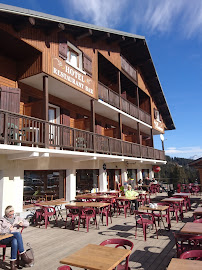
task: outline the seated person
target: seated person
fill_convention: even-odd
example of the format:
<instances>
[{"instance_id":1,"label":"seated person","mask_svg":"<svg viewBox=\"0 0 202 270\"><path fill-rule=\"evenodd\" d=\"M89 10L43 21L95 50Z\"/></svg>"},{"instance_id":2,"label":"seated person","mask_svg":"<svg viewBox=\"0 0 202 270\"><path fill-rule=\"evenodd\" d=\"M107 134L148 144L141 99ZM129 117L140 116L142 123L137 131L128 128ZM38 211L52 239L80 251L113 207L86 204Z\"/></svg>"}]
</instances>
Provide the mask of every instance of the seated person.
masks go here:
<instances>
[{"instance_id":1,"label":"seated person","mask_svg":"<svg viewBox=\"0 0 202 270\"><path fill-rule=\"evenodd\" d=\"M12 234L13 236L9 238L4 239L0 241L0 244L6 245L10 245L11 247L11 258L10 262L11 270L17 270L16 265L17 255L18 250L19 252L22 260L24 264L31 264L32 260L28 257L25 250L24 249L22 237L21 233L19 231L21 227L27 227L29 226L29 222L19 217L14 215L14 208L11 206L7 206L5 210L5 214L4 217L0 218L0 233L3 234Z\"/></svg>"},{"instance_id":2,"label":"seated person","mask_svg":"<svg viewBox=\"0 0 202 270\"><path fill-rule=\"evenodd\" d=\"M142 186L143 182L142 178L141 180L140 178L138 181L138 186Z\"/></svg>"},{"instance_id":3,"label":"seated person","mask_svg":"<svg viewBox=\"0 0 202 270\"><path fill-rule=\"evenodd\" d=\"M130 185L128 185L128 189L125 193L125 197L127 198L138 197L139 193L135 190L132 190L132 186ZM131 209L133 212L134 208L134 204L135 204L135 208L137 211L138 207L137 200L135 199L136 200L132 200L131 203Z\"/></svg>"},{"instance_id":4,"label":"seated person","mask_svg":"<svg viewBox=\"0 0 202 270\"><path fill-rule=\"evenodd\" d=\"M154 178L152 178L152 183L154 184L158 184L158 181Z\"/></svg>"}]
</instances>

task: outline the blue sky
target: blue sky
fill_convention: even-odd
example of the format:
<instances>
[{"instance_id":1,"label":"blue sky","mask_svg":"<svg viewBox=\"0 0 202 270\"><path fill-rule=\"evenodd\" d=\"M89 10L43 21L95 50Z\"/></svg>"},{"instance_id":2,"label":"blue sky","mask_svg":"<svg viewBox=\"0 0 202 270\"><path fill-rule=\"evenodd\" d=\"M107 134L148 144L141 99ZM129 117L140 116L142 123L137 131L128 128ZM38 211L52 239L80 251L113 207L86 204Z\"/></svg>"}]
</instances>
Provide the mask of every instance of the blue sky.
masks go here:
<instances>
[{"instance_id":1,"label":"blue sky","mask_svg":"<svg viewBox=\"0 0 202 270\"><path fill-rule=\"evenodd\" d=\"M192 157L202 157L202 59L202 0L180 0L176 1L170 0L59 0L55 1L51 0L7 0L0 3L17 6L67 18L116 29L136 34L145 36L170 110L177 130L165 132L165 149L167 155L187 158ZM155 136L155 147L161 149L161 144L159 136Z\"/></svg>"}]
</instances>

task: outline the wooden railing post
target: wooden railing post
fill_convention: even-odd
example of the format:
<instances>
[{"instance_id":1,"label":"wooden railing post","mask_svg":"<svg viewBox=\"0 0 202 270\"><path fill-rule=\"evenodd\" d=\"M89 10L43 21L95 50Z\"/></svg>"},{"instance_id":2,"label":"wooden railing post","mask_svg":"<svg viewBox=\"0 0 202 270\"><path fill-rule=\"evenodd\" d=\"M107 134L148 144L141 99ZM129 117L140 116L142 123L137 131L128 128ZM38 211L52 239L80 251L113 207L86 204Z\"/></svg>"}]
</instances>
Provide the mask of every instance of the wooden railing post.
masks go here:
<instances>
[{"instance_id":1,"label":"wooden railing post","mask_svg":"<svg viewBox=\"0 0 202 270\"><path fill-rule=\"evenodd\" d=\"M45 122L45 127L44 134L45 132L44 136L45 148L48 148L49 146L49 123L47 122Z\"/></svg>"},{"instance_id":2,"label":"wooden railing post","mask_svg":"<svg viewBox=\"0 0 202 270\"><path fill-rule=\"evenodd\" d=\"M7 144L8 142L8 115L6 112L4 115L4 144Z\"/></svg>"}]
</instances>

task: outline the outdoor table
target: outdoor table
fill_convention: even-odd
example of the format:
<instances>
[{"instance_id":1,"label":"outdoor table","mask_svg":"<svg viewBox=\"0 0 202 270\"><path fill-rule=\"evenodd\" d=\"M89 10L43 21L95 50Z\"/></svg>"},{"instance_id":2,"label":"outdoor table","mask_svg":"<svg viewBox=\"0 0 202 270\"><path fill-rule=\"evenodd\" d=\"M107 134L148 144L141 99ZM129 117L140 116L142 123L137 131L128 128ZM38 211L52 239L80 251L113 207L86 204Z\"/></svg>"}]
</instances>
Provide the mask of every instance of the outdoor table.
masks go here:
<instances>
[{"instance_id":1,"label":"outdoor table","mask_svg":"<svg viewBox=\"0 0 202 270\"><path fill-rule=\"evenodd\" d=\"M71 208L72 207L85 208L85 207L89 208L87 207L97 208L101 208L109 206L111 204L108 202L71 202L73 203L69 203L64 206L66 206ZM101 218L101 211L99 212L100 214L100 218L98 224L98 228L99 230L99 225Z\"/></svg>"},{"instance_id":2,"label":"outdoor table","mask_svg":"<svg viewBox=\"0 0 202 270\"><path fill-rule=\"evenodd\" d=\"M168 270L191 270L189 269L196 270L201 270L202 268L202 261L195 260L181 259L176 258L172 258L172 259L167 269Z\"/></svg>"},{"instance_id":3,"label":"outdoor table","mask_svg":"<svg viewBox=\"0 0 202 270\"><path fill-rule=\"evenodd\" d=\"M182 204L184 200L184 198L175 198L171 197L173 198L165 198L160 201L165 202L171 203L180 202L180 211L181 221L183 218L183 211Z\"/></svg>"},{"instance_id":4,"label":"outdoor table","mask_svg":"<svg viewBox=\"0 0 202 270\"><path fill-rule=\"evenodd\" d=\"M181 230L180 232L183 233L189 234L202 235L202 223L199 223L187 222Z\"/></svg>"},{"instance_id":5,"label":"outdoor table","mask_svg":"<svg viewBox=\"0 0 202 270\"><path fill-rule=\"evenodd\" d=\"M127 249L115 248L104 246L97 245L93 244L88 244L88 245L65 258L61 260L60 259L60 263L78 267L86 269L97 270L109 270L113 269L128 256L131 252L131 250Z\"/></svg>"},{"instance_id":6,"label":"outdoor table","mask_svg":"<svg viewBox=\"0 0 202 270\"><path fill-rule=\"evenodd\" d=\"M101 195L97 194L93 193L95 194L88 194L78 195L74 198L79 199L92 199L96 200L99 199L108 199L112 200L116 198L116 195Z\"/></svg>"},{"instance_id":7,"label":"outdoor table","mask_svg":"<svg viewBox=\"0 0 202 270\"><path fill-rule=\"evenodd\" d=\"M185 200L189 201L188 202L189 208L190 211L191 209L191 204L190 199L191 193L179 192L181 193L174 193L173 196L177 196L180 197L185 198Z\"/></svg>"},{"instance_id":8,"label":"outdoor table","mask_svg":"<svg viewBox=\"0 0 202 270\"><path fill-rule=\"evenodd\" d=\"M9 238L13 236L13 234L0 234L0 241L4 239L5 239Z\"/></svg>"},{"instance_id":9,"label":"outdoor table","mask_svg":"<svg viewBox=\"0 0 202 270\"><path fill-rule=\"evenodd\" d=\"M142 206L138 208L138 211L144 210L143 211L147 210L147 211L149 210L153 212L154 211L159 211L160 213L160 219L162 222L165 229L166 229L165 225L163 220L162 211L165 211L169 209L169 206L163 205L157 205L156 207L152 207L145 205L146 206ZM170 216L168 213L168 215L170 221ZM168 229L170 229L169 225L170 223L168 225Z\"/></svg>"},{"instance_id":10,"label":"outdoor table","mask_svg":"<svg viewBox=\"0 0 202 270\"><path fill-rule=\"evenodd\" d=\"M202 218L202 207L197 207L194 211L193 215L196 219L197 216L201 216Z\"/></svg>"}]
</instances>

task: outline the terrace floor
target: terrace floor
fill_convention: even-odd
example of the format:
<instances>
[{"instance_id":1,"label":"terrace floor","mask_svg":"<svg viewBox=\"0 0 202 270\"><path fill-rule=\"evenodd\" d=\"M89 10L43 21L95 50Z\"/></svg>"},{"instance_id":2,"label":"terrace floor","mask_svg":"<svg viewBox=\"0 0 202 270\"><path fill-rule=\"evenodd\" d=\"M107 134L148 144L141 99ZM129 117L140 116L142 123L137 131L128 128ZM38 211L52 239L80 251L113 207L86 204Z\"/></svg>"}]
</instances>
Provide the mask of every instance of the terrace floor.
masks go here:
<instances>
[{"instance_id":1,"label":"terrace floor","mask_svg":"<svg viewBox=\"0 0 202 270\"><path fill-rule=\"evenodd\" d=\"M193 211L197 206L201 205L201 196L191 196L192 206L192 210L184 214L183 222L180 220L178 224L175 219L172 219L171 224L172 226L170 231L161 230L161 234L159 231L159 237L157 240L155 230L147 231L147 242L144 241L142 228L138 228L137 238L135 238L135 228L134 215L129 216L125 220L124 213L117 217L115 215L112 219L112 225L109 221L109 226L107 227L100 224L100 228L98 231L93 224L90 225L90 229L87 234L86 229L81 226L79 232L76 227L74 231L68 226L66 230L63 222L59 222L58 226L54 226L54 223L49 225L49 226L46 230L44 225L39 228L31 226L23 231L24 246L28 241L34 249L35 263L32 269L35 270L56 270L60 265L59 261L63 258L90 243L95 244L99 244L103 241L110 238L124 238L128 239L134 243L134 247L130 257L129 266L133 269L164 270L168 265L172 257L176 257L175 241L174 238L173 233L181 229L186 222L193 221ZM10 252L10 248L7 248L5 262L0 261L0 269L10 269L9 262ZM168 195L163 193L155 197L153 196L153 201L159 201L163 195ZM71 269L79 269L73 267Z\"/></svg>"}]
</instances>

